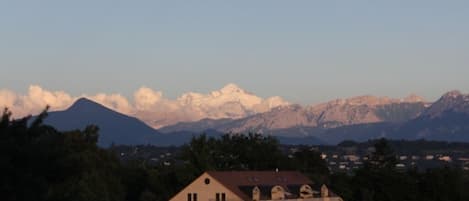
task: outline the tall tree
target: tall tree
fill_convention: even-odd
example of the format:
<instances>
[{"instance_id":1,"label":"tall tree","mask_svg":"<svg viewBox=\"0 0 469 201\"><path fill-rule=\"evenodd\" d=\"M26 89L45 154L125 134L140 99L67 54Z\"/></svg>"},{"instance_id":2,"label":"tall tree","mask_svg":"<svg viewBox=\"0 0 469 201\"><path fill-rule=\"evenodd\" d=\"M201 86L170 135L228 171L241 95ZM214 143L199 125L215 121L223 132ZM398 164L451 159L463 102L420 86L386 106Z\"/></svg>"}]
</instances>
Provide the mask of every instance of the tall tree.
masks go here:
<instances>
[{"instance_id":1,"label":"tall tree","mask_svg":"<svg viewBox=\"0 0 469 201\"><path fill-rule=\"evenodd\" d=\"M119 174L116 173L120 167L119 161L113 154L97 147L98 130L96 126L90 126L81 131L60 132L51 127L42 124L43 120L47 115L46 110L33 120L29 117L17 120L10 120L11 113L6 109L2 116L0 124L0 166L2 170L0 174L0 194L3 200L93 200L117 201L124 199L124 193Z\"/></svg>"}]
</instances>

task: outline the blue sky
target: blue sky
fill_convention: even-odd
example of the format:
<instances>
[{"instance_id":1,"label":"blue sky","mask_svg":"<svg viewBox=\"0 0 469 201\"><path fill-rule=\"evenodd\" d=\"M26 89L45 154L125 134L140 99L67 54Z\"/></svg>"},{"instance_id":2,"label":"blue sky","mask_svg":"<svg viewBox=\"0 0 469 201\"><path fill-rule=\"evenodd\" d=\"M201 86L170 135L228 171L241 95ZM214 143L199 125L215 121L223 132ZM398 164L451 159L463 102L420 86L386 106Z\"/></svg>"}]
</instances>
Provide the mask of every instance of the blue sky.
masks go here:
<instances>
[{"instance_id":1,"label":"blue sky","mask_svg":"<svg viewBox=\"0 0 469 201\"><path fill-rule=\"evenodd\" d=\"M236 83L247 90L264 97L278 95L292 102L315 103L335 98L368 94L402 97L414 92L432 101L448 90L457 89L469 93L469 1L271 1L107 1L91 0L69 1L19 1L0 1L0 87L24 93L30 84L38 84L50 90L63 90L75 95L102 92L119 92L129 97L140 85L163 91L166 97L174 97L186 91L207 92L217 89L230 82Z\"/></svg>"}]
</instances>

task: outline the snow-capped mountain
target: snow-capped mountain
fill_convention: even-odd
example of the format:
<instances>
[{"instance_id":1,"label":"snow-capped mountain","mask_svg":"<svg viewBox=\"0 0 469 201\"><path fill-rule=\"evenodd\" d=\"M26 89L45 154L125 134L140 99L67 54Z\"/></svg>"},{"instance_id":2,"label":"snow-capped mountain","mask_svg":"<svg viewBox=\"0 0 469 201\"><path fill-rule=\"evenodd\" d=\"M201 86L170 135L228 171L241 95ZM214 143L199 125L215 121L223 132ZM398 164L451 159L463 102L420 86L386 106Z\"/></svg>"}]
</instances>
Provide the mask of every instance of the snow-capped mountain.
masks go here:
<instances>
[{"instance_id":1,"label":"snow-capped mountain","mask_svg":"<svg viewBox=\"0 0 469 201\"><path fill-rule=\"evenodd\" d=\"M246 91L234 84L229 84L221 89L205 94L191 92L183 94L175 100L160 100L156 102L152 106L145 108L136 110L134 115L141 119L154 128L159 128L164 126L171 125L181 122L192 122L204 119L222 119L226 118L235 119L243 118L255 114L269 111L274 108L291 104L279 97L272 97L264 99Z\"/></svg>"}]
</instances>

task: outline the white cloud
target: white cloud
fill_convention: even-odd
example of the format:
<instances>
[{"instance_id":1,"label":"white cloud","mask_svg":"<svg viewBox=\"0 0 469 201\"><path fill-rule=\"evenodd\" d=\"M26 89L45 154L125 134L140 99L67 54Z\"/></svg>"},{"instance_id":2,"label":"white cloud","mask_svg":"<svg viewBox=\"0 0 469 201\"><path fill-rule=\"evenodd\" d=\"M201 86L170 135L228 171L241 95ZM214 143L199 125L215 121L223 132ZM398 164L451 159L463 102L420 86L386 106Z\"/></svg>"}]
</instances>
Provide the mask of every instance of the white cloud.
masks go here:
<instances>
[{"instance_id":1,"label":"white cloud","mask_svg":"<svg viewBox=\"0 0 469 201\"><path fill-rule=\"evenodd\" d=\"M141 88L137 90L134 94L134 96L135 106L137 110L144 110L151 109L156 103L162 99L162 92L157 92L152 90L152 89L145 87L141 87Z\"/></svg>"},{"instance_id":2,"label":"white cloud","mask_svg":"<svg viewBox=\"0 0 469 201\"><path fill-rule=\"evenodd\" d=\"M254 113L264 112L281 105L290 104L279 97L263 99L245 91L234 84L229 84L219 90L207 94L203 94L190 92L183 94L175 100L167 99L163 97L163 93L146 87L139 88L134 94L133 101L129 101L127 98L120 94L112 94L100 93L93 95L89 95L73 96L63 91L49 91L37 85L30 85L28 93L24 95L5 89L0 90L0 106L9 108L13 113L14 117L22 117L30 114L34 115L40 112L49 104L51 111L63 110L72 105L74 101L81 97L86 97L109 108L125 114L136 116L155 128L180 122L189 121L194 121L206 118L241 118Z\"/></svg>"},{"instance_id":3,"label":"white cloud","mask_svg":"<svg viewBox=\"0 0 469 201\"><path fill-rule=\"evenodd\" d=\"M109 108L125 114L132 114L133 112L133 107L125 97L119 94L109 94L99 93L99 94L92 96L85 96L88 98Z\"/></svg>"},{"instance_id":4,"label":"white cloud","mask_svg":"<svg viewBox=\"0 0 469 201\"><path fill-rule=\"evenodd\" d=\"M29 87L28 95L23 97L23 104L27 105L32 108L43 108L46 106L44 105L49 105L53 110L57 110L64 109L70 105L76 99L74 98L73 98L68 94L62 91L55 91L53 92L42 89L41 87L36 85L33 85Z\"/></svg>"},{"instance_id":5,"label":"white cloud","mask_svg":"<svg viewBox=\"0 0 469 201\"><path fill-rule=\"evenodd\" d=\"M42 89L40 86L34 85L30 85L27 95L21 95L9 90L5 89L0 91L0 106L9 108L13 113L13 117L17 118L20 117L32 114L36 114L43 110L48 105L51 110L60 110L64 109L73 103L75 99L68 94L62 91L55 91L53 92Z\"/></svg>"},{"instance_id":6,"label":"white cloud","mask_svg":"<svg viewBox=\"0 0 469 201\"><path fill-rule=\"evenodd\" d=\"M1 90L0 91L0 106L7 107L12 107L14 104L17 98L16 94L9 90L3 89Z\"/></svg>"}]
</instances>

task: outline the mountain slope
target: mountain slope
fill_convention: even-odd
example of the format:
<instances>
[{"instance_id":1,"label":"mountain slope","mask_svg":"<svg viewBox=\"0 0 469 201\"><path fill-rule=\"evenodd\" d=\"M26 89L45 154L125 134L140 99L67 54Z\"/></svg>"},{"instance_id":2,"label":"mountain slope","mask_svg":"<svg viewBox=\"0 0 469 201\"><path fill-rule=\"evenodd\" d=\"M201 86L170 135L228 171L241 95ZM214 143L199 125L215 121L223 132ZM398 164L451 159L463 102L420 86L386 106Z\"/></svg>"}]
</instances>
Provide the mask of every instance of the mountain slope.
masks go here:
<instances>
[{"instance_id":1,"label":"mountain slope","mask_svg":"<svg viewBox=\"0 0 469 201\"><path fill-rule=\"evenodd\" d=\"M159 132L164 133L171 133L184 131L188 131L196 133L201 133L205 131L219 127L223 125L224 124L228 124L234 121L233 119L202 119L202 120L194 122L181 122L174 125L169 126L158 129Z\"/></svg>"},{"instance_id":2,"label":"mountain slope","mask_svg":"<svg viewBox=\"0 0 469 201\"><path fill-rule=\"evenodd\" d=\"M399 128L399 132L395 134L395 137L405 137L422 138L435 140L458 141L469 141L469 95L460 93L459 91L452 91L443 95L439 100L434 103L417 118L404 124L404 125Z\"/></svg>"},{"instance_id":3,"label":"mountain slope","mask_svg":"<svg viewBox=\"0 0 469 201\"><path fill-rule=\"evenodd\" d=\"M469 114L469 94L463 94L460 92L455 90L446 93L438 100L429 107L422 115L428 118L433 118L439 116L440 116L444 113L450 111L460 113L464 113Z\"/></svg>"}]
</instances>

